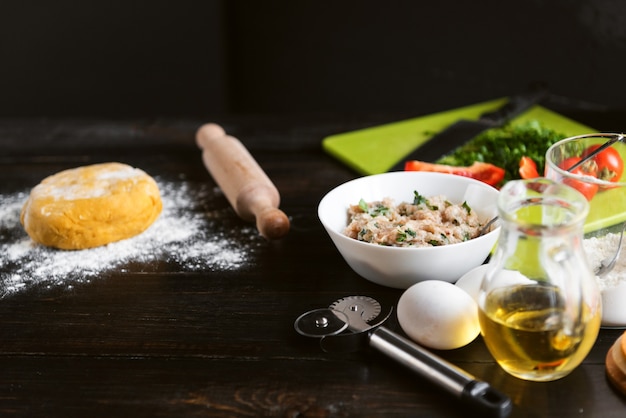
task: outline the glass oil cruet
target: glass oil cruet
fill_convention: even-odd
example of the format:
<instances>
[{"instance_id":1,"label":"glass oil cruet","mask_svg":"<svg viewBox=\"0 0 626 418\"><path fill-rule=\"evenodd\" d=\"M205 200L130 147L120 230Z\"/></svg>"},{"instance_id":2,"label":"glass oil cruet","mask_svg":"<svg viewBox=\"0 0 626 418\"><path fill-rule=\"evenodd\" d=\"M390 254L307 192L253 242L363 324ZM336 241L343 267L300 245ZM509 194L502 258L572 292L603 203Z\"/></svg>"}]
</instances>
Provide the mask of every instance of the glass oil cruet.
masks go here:
<instances>
[{"instance_id":1,"label":"glass oil cruet","mask_svg":"<svg viewBox=\"0 0 626 418\"><path fill-rule=\"evenodd\" d=\"M585 197L572 187L544 178L509 181L501 190L498 201L498 211L501 224L501 233L492 257L487 266L478 297L479 313L482 336L490 352L501 367L510 374L522 379L534 381L552 381L566 376L582 362L595 343L601 323L601 298L594 274L588 264L583 247L583 226L590 207Z\"/></svg>"}]
</instances>

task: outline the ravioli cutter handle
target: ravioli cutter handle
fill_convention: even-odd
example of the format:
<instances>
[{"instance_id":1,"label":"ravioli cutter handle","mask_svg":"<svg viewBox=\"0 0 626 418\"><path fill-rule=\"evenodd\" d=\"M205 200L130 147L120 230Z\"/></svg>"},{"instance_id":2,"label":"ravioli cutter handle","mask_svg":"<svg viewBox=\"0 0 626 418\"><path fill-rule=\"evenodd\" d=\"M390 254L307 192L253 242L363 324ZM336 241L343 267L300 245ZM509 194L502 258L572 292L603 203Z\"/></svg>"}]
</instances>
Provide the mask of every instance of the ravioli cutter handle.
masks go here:
<instances>
[{"instance_id":1,"label":"ravioli cutter handle","mask_svg":"<svg viewBox=\"0 0 626 418\"><path fill-rule=\"evenodd\" d=\"M467 402L481 412L481 416L503 418L509 415L512 409L512 403L509 397L491 387L488 383L480 381L470 374L403 337L384 327L379 327L370 333L369 342L370 346L400 363L419 375L427 379L463 401Z\"/></svg>"}]
</instances>

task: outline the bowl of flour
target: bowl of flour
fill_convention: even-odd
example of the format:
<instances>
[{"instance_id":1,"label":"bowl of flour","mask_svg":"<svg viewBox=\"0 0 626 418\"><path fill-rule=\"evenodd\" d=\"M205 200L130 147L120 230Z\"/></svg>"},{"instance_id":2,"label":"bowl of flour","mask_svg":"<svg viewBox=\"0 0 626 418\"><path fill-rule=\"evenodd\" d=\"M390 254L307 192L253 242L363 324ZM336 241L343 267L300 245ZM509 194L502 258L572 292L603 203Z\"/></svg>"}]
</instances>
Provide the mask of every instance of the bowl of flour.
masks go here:
<instances>
[{"instance_id":1,"label":"bowl of flour","mask_svg":"<svg viewBox=\"0 0 626 418\"><path fill-rule=\"evenodd\" d=\"M626 328L626 255L623 248L617 260L613 269L604 277L596 277L597 282L602 294L602 327L613 327ZM620 239L619 229L617 232L610 232L603 236L586 238L583 244L591 269L595 271L603 260L613 255Z\"/></svg>"}]
</instances>

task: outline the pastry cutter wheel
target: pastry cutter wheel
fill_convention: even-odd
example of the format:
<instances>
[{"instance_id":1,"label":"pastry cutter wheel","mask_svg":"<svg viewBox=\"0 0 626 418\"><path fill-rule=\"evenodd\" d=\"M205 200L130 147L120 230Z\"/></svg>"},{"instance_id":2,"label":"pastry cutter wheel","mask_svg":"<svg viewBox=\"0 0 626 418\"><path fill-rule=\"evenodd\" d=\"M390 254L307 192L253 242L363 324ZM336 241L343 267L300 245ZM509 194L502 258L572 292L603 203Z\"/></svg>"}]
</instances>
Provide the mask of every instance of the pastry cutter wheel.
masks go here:
<instances>
[{"instance_id":1,"label":"pastry cutter wheel","mask_svg":"<svg viewBox=\"0 0 626 418\"><path fill-rule=\"evenodd\" d=\"M351 352L367 346L372 347L454 395L461 400L469 403L482 412L485 416L506 417L512 411L512 403L509 397L491 387L488 383L478 380L470 374L383 326L391 314L391 308L383 312L379 302L368 296L350 296L339 299L326 308L312 310L301 315L296 320L294 326L297 332L303 336L319 338L321 347L325 352Z\"/></svg>"}]
</instances>

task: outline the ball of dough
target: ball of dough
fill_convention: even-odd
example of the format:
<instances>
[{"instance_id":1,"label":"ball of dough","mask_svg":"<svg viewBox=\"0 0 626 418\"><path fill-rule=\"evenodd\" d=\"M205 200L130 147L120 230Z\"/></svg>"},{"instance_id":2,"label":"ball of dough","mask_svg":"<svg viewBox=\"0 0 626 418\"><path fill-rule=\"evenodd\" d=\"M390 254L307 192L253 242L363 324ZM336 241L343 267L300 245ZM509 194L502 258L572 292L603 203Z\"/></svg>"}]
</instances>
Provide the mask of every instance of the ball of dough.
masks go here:
<instances>
[{"instance_id":1,"label":"ball of dough","mask_svg":"<svg viewBox=\"0 0 626 418\"><path fill-rule=\"evenodd\" d=\"M143 171L124 164L111 162L80 167L63 171L46 178L31 191L30 195L22 209L20 220L29 236L35 241L46 246L69 250L75 250L91 248L132 237L146 230L158 217L162 209L162 203L158 187L154 179Z\"/></svg>"}]
</instances>

